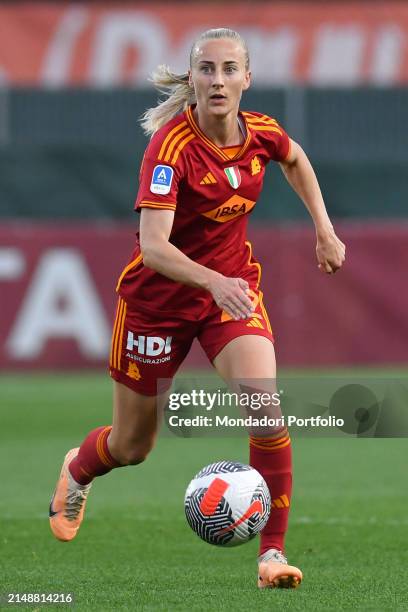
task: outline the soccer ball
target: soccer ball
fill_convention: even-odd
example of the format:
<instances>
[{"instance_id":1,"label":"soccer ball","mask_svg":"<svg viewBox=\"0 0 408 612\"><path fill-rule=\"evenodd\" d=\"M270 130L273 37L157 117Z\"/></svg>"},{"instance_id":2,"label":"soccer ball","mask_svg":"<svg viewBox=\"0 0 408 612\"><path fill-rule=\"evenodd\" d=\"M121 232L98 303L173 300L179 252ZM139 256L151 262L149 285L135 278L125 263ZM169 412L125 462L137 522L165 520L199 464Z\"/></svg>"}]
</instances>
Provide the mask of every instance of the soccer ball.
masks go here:
<instances>
[{"instance_id":1,"label":"soccer ball","mask_svg":"<svg viewBox=\"0 0 408 612\"><path fill-rule=\"evenodd\" d=\"M203 468L193 479L188 486L185 496L185 512L188 523L198 536L208 543L223 546L234 546L242 544L250 540L265 526L269 516L271 505L270 493L266 483L258 471L250 466L238 462L226 461L219 461Z\"/></svg>"}]
</instances>

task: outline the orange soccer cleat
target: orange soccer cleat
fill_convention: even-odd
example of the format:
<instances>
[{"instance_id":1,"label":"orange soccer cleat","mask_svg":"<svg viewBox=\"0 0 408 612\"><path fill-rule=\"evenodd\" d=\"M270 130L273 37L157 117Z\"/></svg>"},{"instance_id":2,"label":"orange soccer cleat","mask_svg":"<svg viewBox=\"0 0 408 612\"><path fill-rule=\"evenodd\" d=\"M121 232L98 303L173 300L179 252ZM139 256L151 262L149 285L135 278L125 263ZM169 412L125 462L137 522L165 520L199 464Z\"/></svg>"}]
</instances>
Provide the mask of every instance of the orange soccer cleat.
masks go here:
<instances>
[{"instance_id":1,"label":"orange soccer cleat","mask_svg":"<svg viewBox=\"0 0 408 612\"><path fill-rule=\"evenodd\" d=\"M64 460L59 478L49 508L49 517L51 529L56 538L62 541L71 541L76 535L83 519L86 501L92 483L85 485L81 485L76 482L71 475L68 469L68 465L72 460L78 454L79 448L74 448L67 453Z\"/></svg>"},{"instance_id":2,"label":"orange soccer cleat","mask_svg":"<svg viewBox=\"0 0 408 612\"><path fill-rule=\"evenodd\" d=\"M288 565L286 557L278 550L274 549L270 549L258 558L258 588L297 588L300 584L303 578L301 570L293 566Z\"/></svg>"}]
</instances>

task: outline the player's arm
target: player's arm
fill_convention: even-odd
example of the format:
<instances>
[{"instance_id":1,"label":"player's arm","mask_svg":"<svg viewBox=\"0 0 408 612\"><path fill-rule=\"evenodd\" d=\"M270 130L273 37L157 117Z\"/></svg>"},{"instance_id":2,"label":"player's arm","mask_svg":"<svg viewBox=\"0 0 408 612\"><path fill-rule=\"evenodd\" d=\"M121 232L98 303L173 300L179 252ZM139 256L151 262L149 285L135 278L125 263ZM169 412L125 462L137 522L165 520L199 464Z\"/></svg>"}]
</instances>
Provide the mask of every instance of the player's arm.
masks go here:
<instances>
[{"instance_id":1,"label":"player's arm","mask_svg":"<svg viewBox=\"0 0 408 612\"><path fill-rule=\"evenodd\" d=\"M224 310L235 319L248 318L253 313L253 305L246 293L249 287L247 282L239 278L228 278L219 273L193 261L168 241L170 236L174 218L174 212L170 210L156 210L142 207L140 225L140 244L144 265L173 280L190 286L204 289L210 292L218 306Z\"/></svg>"},{"instance_id":2,"label":"player's arm","mask_svg":"<svg viewBox=\"0 0 408 612\"><path fill-rule=\"evenodd\" d=\"M342 265L345 259L345 246L336 235L328 215L316 176L309 160L302 148L295 141L290 140L291 147L289 155L280 165L289 183L303 201L310 213L315 225L317 241L316 251L320 270L330 274L337 271Z\"/></svg>"}]
</instances>

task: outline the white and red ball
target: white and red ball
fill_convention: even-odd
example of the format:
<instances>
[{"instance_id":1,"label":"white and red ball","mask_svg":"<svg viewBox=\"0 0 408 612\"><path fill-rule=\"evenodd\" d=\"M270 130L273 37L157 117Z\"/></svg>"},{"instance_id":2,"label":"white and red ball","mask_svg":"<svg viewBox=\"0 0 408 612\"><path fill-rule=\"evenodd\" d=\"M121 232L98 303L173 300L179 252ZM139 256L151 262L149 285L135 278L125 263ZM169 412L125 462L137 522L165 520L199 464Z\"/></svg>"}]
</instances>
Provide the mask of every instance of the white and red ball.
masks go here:
<instances>
[{"instance_id":1,"label":"white and red ball","mask_svg":"<svg viewBox=\"0 0 408 612\"><path fill-rule=\"evenodd\" d=\"M265 481L258 471L248 465L231 461L220 461L204 467L193 479L188 486L185 496L185 512L188 523L198 536L208 543L223 546L234 546L242 544L250 540L265 526L269 516L271 505L270 493Z\"/></svg>"}]
</instances>

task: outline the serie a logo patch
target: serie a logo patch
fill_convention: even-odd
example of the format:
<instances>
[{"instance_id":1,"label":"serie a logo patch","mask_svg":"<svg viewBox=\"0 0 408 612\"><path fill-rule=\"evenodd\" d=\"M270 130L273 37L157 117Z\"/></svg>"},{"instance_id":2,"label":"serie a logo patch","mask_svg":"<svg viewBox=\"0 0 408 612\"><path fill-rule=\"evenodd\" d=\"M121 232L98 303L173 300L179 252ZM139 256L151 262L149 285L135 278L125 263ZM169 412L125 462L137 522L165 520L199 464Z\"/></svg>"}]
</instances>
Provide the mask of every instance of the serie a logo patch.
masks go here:
<instances>
[{"instance_id":1,"label":"serie a logo patch","mask_svg":"<svg viewBox=\"0 0 408 612\"><path fill-rule=\"evenodd\" d=\"M164 165L158 165L154 168L150 187L150 191L155 194L165 195L169 193L170 191L174 173L174 171L171 167Z\"/></svg>"}]
</instances>

